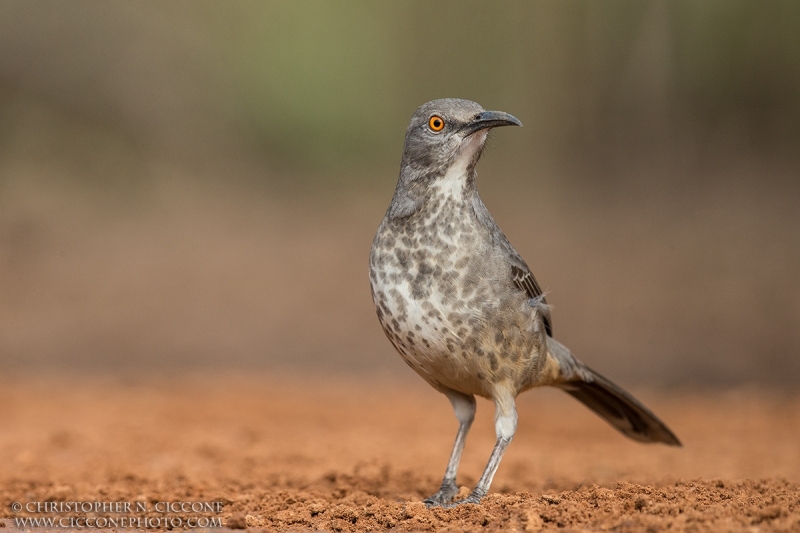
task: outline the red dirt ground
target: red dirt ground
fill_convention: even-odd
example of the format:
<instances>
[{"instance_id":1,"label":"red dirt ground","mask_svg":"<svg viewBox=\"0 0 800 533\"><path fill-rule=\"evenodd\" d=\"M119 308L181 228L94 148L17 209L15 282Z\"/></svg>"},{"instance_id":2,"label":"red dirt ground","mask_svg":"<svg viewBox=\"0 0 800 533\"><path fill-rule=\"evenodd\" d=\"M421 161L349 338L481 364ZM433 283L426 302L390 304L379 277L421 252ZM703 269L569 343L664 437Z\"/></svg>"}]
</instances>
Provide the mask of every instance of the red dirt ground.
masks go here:
<instances>
[{"instance_id":1,"label":"red dirt ground","mask_svg":"<svg viewBox=\"0 0 800 533\"><path fill-rule=\"evenodd\" d=\"M221 513L204 513L234 527L273 531L538 531L800 531L800 398L768 394L757 390L710 394L636 392L668 423L684 443L684 449L641 445L621 437L586 409L558 391L530 391L519 398L520 427L484 503L449 510L425 508L420 500L437 488L457 426L446 400L420 382L378 379L229 376L153 380L64 378L6 380L0 391L0 501L7 530L15 530L16 518L71 515L12 512L13 503L92 501L146 502L150 518L160 516L151 506L160 501L222 501ZM463 493L477 481L493 443L491 404L479 401L479 412L464 455L459 480Z\"/></svg>"}]
</instances>

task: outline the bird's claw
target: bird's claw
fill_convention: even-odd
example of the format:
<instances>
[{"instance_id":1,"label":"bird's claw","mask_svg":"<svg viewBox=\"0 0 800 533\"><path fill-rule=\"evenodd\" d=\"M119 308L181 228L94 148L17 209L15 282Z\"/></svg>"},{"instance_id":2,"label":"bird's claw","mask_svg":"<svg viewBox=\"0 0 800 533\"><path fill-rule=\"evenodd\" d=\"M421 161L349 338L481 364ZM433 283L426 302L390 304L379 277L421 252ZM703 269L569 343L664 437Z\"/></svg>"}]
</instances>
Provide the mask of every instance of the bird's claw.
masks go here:
<instances>
[{"instance_id":1,"label":"bird's claw","mask_svg":"<svg viewBox=\"0 0 800 533\"><path fill-rule=\"evenodd\" d=\"M437 507L445 507L449 505L458 492L458 489L455 483L443 483L439 490L434 494L422 501L428 508Z\"/></svg>"},{"instance_id":2,"label":"bird's claw","mask_svg":"<svg viewBox=\"0 0 800 533\"><path fill-rule=\"evenodd\" d=\"M481 501L484 494L479 493L477 490L473 490L468 497L442 506L448 508L453 508L465 504L480 504Z\"/></svg>"}]
</instances>

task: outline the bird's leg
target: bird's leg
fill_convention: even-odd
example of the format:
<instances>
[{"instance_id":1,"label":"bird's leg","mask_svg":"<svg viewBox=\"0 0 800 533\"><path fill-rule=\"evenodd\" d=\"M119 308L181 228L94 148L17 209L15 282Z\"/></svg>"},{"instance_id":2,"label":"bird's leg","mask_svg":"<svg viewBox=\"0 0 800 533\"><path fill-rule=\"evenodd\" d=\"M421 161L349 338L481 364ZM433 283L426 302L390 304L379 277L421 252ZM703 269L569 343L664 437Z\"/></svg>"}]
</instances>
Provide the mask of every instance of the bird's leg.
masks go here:
<instances>
[{"instance_id":1,"label":"bird's leg","mask_svg":"<svg viewBox=\"0 0 800 533\"><path fill-rule=\"evenodd\" d=\"M476 487L467 498L450 504L452 506L468 503L478 504L487 493L504 454L515 433L517 422L517 414L514 403L513 397L495 398L496 409L495 414L495 425L497 440L485 469Z\"/></svg>"},{"instance_id":2,"label":"bird's leg","mask_svg":"<svg viewBox=\"0 0 800 533\"><path fill-rule=\"evenodd\" d=\"M451 502L458 491L456 483L456 476L467 434L474 419L476 404L474 396L462 394L455 391L449 391L445 393L454 408L455 414L459 422L459 426L454 445L440 489L434 494L423 501L429 507L442 506Z\"/></svg>"}]
</instances>

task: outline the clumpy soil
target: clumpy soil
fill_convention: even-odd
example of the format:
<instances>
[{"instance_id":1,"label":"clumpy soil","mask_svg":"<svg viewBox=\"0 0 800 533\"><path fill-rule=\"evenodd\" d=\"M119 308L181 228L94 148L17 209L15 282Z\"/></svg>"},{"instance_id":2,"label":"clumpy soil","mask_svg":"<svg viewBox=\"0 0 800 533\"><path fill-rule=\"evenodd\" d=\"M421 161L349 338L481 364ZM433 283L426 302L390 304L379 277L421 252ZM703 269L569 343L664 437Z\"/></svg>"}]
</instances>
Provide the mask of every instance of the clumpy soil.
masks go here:
<instances>
[{"instance_id":1,"label":"clumpy soil","mask_svg":"<svg viewBox=\"0 0 800 533\"><path fill-rule=\"evenodd\" d=\"M756 390L708 393L633 391L665 420L685 444L683 448L641 445L624 438L560 391L530 391L519 398L520 426L484 502L451 509L426 509L421 500L437 489L457 426L446 399L417 381L374 377L207 376L156 378L18 377L0 387L0 513L5 530L17 530L15 519L44 515L12 511L13 503L89 501L149 502L148 516L156 516L151 504L162 501L221 502L222 511L203 515L220 518L228 528L274 531L723 531L800 531L800 397ZM493 443L491 404L479 401L479 414L467 444L458 481L464 496L479 477Z\"/></svg>"},{"instance_id":2,"label":"clumpy soil","mask_svg":"<svg viewBox=\"0 0 800 533\"><path fill-rule=\"evenodd\" d=\"M327 491L321 485L267 495L249 513L248 523L268 530L317 529L336 531L535 531L551 529L570 530L669 531L797 531L800 526L800 485L780 480L729 482L717 481L682 481L666 484L644 485L622 482L607 487L594 484L569 490L552 490L546 494L521 491L509 494L492 493L479 505L469 505L451 509L426 509L420 501L397 502L374 491L375 481L351 476L330 476Z\"/></svg>"}]
</instances>

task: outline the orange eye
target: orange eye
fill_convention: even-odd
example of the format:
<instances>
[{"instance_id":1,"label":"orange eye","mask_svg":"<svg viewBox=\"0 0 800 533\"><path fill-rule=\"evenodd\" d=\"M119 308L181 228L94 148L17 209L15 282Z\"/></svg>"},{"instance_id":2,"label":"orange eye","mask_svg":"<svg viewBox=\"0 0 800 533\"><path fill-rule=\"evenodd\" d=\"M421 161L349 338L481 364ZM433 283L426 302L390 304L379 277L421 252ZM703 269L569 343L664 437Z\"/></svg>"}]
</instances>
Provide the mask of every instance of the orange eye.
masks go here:
<instances>
[{"instance_id":1,"label":"orange eye","mask_svg":"<svg viewBox=\"0 0 800 533\"><path fill-rule=\"evenodd\" d=\"M439 132L443 129L445 124L443 119L437 115L433 115L429 120L428 124L430 129L435 132Z\"/></svg>"}]
</instances>

